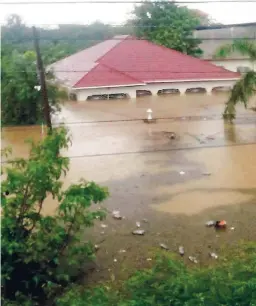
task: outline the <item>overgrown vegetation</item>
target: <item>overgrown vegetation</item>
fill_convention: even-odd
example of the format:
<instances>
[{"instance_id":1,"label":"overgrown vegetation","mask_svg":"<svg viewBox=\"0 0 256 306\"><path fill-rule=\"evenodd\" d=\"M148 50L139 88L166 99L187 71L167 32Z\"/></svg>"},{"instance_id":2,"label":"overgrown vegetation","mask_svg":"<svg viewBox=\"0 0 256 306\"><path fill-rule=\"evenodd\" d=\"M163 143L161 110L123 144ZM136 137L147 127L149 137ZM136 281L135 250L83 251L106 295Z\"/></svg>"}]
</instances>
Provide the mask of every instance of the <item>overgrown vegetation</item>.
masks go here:
<instances>
[{"instance_id":1,"label":"overgrown vegetation","mask_svg":"<svg viewBox=\"0 0 256 306\"><path fill-rule=\"evenodd\" d=\"M226 104L224 112L223 117L231 121L236 118L236 105L239 103L243 103L246 109L248 104L249 99L253 97L256 93L256 71L251 70L244 74L241 78L234 86L232 90L228 101ZM234 52L239 52L240 54L249 58L251 63L255 64L256 60L256 43L251 41L245 40L236 40L231 44L225 45L219 49L216 53L216 57L223 58Z\"/></svg>"},{"instance_id":2,"label":"overgrown vegetation","mask_svg":"<svg viewBox=\"0 0 256 306\"><path fill-rule=\"evenodd\" d=\"M24 53L20 53L3 46L2 51L1 82L2 93L1 116L2 125L24 125L37 124L43 122L43 108L42 95L40 91L35 88L39 85L37 73L35 52L31 51L28 51ZM47 89L51 112L52 114L59 110L59 104L61 100L66 98L66 93L58 88L54 83L54 77L52 73L47 73L46 77L47 79Z\"/></svg>"},{"instance_id":3,"label":"overgrown vegetation","mask_svg":"<svg viewBox=\"0 0 256 306\"><path fill-rule=\"evenodd\" d=\"M141 5L136 6L133 13L134 13L135 17L132 21L132 23L135 28L135 32L137 36L149 40L153 42L176 50L189 55L200 56L203 51L199 48L200 40L194 38L193 33L194 29L201 24L200 17L195 11L191 10L186 7L182 7L170 2L148 2Z\"/></svg>"},{"instance_id":4,"label":"overgrown vegetation","mask_svg":"<svg viewBox=\"0 0 256 306\"><path fill-rule=\"evenodd\" d=\"M47 136L41 143L30 142L31 147L29 159L14 159L4 170L5 179L2 183L1 203L2 207L1 215L2 229L2 237L1 241L2 251L2 299L3 305L35 305L42 304L53 297L56 293L61 291L77 274L80 269L94 257L94 246L84 239L84 228L93 226L95 220L105 218L105 213L103 209L92 210L92 204L102 202L108 195L108 190L93 183L82 180L77 184L73 184L63 191L61 178L66 175L69 167L69 158L61 156L60 152L68 147L70 140L66 129L62 128L53 130L52 134ZM54 214L49 216L43 214L44 208L47 204L47 199L52 198L57 200L58 206Z\"/></svg>"},{"instance_id":5,"label":"overgrown vegetation","mask_svg":"<svg viewBox=\"0 0 256 306\"><path fill-rule=\"evenodd\" d=\"M249 243L240 248L232 251L228 256L221 259L220 263L208 268L187 268L181 261L167 255L159 257L151 269L143 270L138 272L123 284L119 284L119 291L109 284L89 290L77 287L73 287L63 296L56 301L57 306L94 306L98 305L105 306L171 306L215 306L219 305L232 306L256 306L256 243Z\"/></svg>"}]
</instances>

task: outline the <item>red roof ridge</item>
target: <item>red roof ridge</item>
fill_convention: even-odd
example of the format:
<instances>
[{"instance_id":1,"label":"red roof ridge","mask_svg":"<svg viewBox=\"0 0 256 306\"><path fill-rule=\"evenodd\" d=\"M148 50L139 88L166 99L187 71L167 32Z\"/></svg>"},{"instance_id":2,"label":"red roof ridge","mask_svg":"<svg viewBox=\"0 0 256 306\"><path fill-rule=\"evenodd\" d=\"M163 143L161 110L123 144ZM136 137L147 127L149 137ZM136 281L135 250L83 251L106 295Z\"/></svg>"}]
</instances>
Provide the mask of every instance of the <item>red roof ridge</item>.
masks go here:
<instances>
[{"instance_id":1,"label":"red roof ridge","mask_svg":"<svg viewBox=\"0 0 256 306\"><path fill-rule=\"evenodd\" d=\"M136 81L137 82L144 84L146 83L142 81L144 80L142 80L138 79L124 72L114 68L105 64L101 63L98 63L102 66L104 66L111 70L112 70L119 73L120 74L124 75Z\"/></svg>"},{"instance_id":2,"label":"red roof ridge","mask_svg":"<svg viewBox=\"0 0 256 306\"><path fill-rule=\"evenodd\" d=\"M89 71L80 78L76 83L71 86L74 87L87 75L91 72L94 71L99 64L100 63L96 63L96 65Z\"/></svg>"},{"instance_id":3,"label":"red roof ridge","mask_svg":"<svg viewBox=\"0 0 256 306\"><path fill-rule=\"evenodd\" d=\"M78 83L85 77L92 73L92 72L97 69L96 68L100 66L105 67L111 71L111 70L127 77L130 78L130 79L140 83L141 84L146 84L141 80L139 80L133 77L118 70L101 63L96 63L96 65L87 73L80 78L72 87L75 88Z\"/></svg>"},{"instance_id":4,"label":"red roof ridge","mask_svg":"<svg viewBox=\"0 0 256 306\"><path fill-rule=\"evenodd\" d=\"M113 50L118 46L119 46L122 41L123 43L123 41L128 39L128 38L132 36L129 35L127 35L122 39L120 39L120 42L119 42L109 50L103 55L97 59L97 62L100 62L107 54ZM121 36L119 35L117 35L113 37L112 40L116 37ZM120 35L124 37L125 35Z\"/></svg>"}]
</instances>

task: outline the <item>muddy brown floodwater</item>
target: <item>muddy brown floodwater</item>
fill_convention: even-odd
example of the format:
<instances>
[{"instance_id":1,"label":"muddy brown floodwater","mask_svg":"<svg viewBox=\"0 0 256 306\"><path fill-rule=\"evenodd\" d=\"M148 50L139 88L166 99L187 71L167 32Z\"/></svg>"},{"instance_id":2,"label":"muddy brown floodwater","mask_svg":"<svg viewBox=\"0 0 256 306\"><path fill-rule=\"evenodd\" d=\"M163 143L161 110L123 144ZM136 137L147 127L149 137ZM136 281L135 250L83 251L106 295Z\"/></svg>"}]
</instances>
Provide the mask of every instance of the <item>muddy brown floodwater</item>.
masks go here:
<instances>
[{"instance_id":1,"label":"muddy brown floodwater","mask_svg":"<svg viewBox=\"0 0 256 306\"><path fill-rule=\"evenodd\" d=\"M109 215L104 223L108 226L103 229L100 222L85 235L85 240L91 237L96 244L100 244L97 259L98 269L90 276L91 280L120 278L125 277L135 268L147 266L153 249L159 249L159 244L164 242L172 251L177 252L179 246L184 245L186 262L189 255L196 256L202 264L210 262L208 253L210 249L218 253L224 244L234 244L241 240L256 240L256 119L255 112L238 107L237 118L233 124L224 124L221 116L226 98L225 93L211 96L192 94L183 97L169 96L156 98L148 97L137 99L137 104L133 101L97 101L84 103L68 102L63 105L61 114L53 119L55 123L64 121L69 128L73 138L73 145L65 154L70 157L70 171L64 181L65 187L82 177L109 187L111 196L103 205L111 211L117 208L126 219L115 220ZM28 149L24 142L25 138L41 139L41 127L14 127L4 129L2 135L2 146L13 145L14 156L27 156ZM227 232L217 233L204 225L207 220L225 219L228 224ZM141 119L145 118L147 108L153 109L153 118L158 118L155 124L145 124ZM141 226L146 232L144 236L133 236L130 232L136 228L136 221L141 222ZM49 199L44 209L44 214L52 214L56 208L56 203ZM172 131L176 136L174 140L170 138ZM127 252L119 252L122 248Z\"/></svg>"}]
</instances>

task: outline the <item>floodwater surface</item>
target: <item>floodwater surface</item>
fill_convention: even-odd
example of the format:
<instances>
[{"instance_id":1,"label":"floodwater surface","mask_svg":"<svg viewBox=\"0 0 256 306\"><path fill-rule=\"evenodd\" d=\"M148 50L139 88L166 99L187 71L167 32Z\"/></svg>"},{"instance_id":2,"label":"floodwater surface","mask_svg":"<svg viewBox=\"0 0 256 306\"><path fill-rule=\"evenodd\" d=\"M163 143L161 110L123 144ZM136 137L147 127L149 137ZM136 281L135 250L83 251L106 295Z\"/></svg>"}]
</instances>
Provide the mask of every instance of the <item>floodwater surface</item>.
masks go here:
<instances>
[{"instance_id":1,"label":"floodwater surface","mask_svg":"<svg viewBox=\"0 0 256 306\"><path fill-rule=\"evenodd\" d=\"M94 181L109 188L111 197L103 204L110 211L118 209L126 219L116 221L109 215L104 223L108 226L103 229L98 222L88 235L101 247L98 253L98 272L92 277L108 279L110 275L128 275L120 267L139 267L147 265L152 248L158 248L160 243L166 243L176 253L179 245L183 245L187 255L196 255L202 263L209 262L208 254L209 248L219 251L224 243L237 243L240 239L255 240L256 225L255 221L256 209L256 121L255 112L238 107L237 118L233 124L224 123L221 116L226 98L225 93L211 96L192 94L182 97L137 98L137 102L124 100L120 101L68 102L63 105L61 114L54 118L54 123L65 122L69 129L73 140L72 146L64 154L70 157L70 171L64 179L64 188L82 178ZM24 142L25 138L41 139L41 127L15 127L2 129L2 146L12 145L14 156L27 157L28 147ZM205 227L204 222L212 220L225 219L228 223L228 230L219 236L214 230ZM136 228L135 221L140 221L146 233L144 237L134 236L130 232ZM49 198L44 208L44 214L52 214L58 204ZM153 118L157 118L156 123L149 124L143 123L148 108L153 109ZM119 249L126 249L125 253L119 253ZM171 139L170 134L175 133L175 139Z\"/></svg>"}]
</instances>

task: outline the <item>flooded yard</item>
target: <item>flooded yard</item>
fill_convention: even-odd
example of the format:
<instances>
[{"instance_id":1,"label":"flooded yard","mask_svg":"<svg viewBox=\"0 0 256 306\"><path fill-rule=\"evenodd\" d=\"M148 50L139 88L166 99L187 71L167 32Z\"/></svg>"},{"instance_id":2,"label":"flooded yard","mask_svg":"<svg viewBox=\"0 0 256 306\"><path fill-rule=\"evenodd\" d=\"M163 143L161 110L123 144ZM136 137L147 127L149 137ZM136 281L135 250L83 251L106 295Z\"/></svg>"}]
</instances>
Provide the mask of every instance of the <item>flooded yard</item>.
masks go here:
<instances>
[{"instance_id":1,"label":"flooded yard","mask_svg":"<svg viewBox=\"0 0 256 306\"><path fill-rule=\"evenodd\" d=\"M180 245L185 246L185 261L188 255L197 256L200 263L207 263L210 259L208 254L210 249L219 252L224 244L233 244L242 239L249 240L256 240L256 112L238 107L237 118L233 124L224 123L221 116L226 98L225 93L211 96L192 94L184 97L148 97L137 99L137 103L128 100L114 101L67 102L63 107L61 114L54 119L54 123L65 122L72 134L73 144L65 154L70 157L70 171L65 179L65 187L82 177L109 187L111 197L104 203L109 211L119 210L126 219L114 220L110 214L106 221L97 224L88 235L100 246L97 258L98 270L92 275L92 279L109 279L111 274L120 278L128 273L129 267L138 267L147 266L153 249L160 249L158 244L163 243L176 253ZM2 146L12 145L15 156L27 156L27 149L24 140L29 137L36 139L41 139L41 127L16 127L4 129L2 133ZM220 234L211 228L204 227L207 220L227 220L228 230ZM153 117L158 119L155 124L146 124L141 120L145 118L147 108L152 108ZM134 236L130 233L136 229L136 222L141 222L141 228L146 231L144 236ZM56 207L56 203L49 201L44 209L45 214L51 214ZM171 132L175 135L174 139L170 138ZM101 223L107 225L102 229Z\"/></svg>"}]
</instances>

